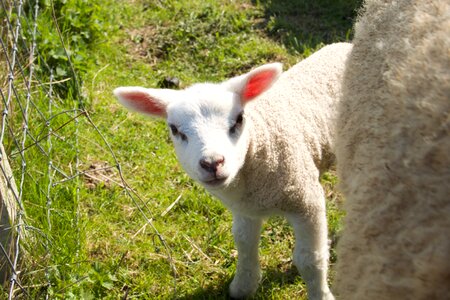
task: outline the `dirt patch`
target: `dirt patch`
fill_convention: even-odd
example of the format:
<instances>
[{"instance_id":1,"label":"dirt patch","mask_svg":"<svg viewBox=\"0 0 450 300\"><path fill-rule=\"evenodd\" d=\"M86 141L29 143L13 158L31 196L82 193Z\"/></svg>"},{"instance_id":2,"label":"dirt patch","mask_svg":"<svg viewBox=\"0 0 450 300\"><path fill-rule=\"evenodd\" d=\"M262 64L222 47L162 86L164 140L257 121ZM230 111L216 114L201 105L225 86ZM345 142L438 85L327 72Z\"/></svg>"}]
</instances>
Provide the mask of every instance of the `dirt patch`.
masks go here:
<instances>
[{"instance_id":1,"label":"dirt patch","mask_svg":"<svg viewBox=\"0 0 450 300\"><path fill-rule=\"evenodd\" d=\"M92 190L98 187L109 188L116 184L117 185L122 186L121 180L120 180L115 166L111 166L106 162L91 162L88 167L86 171L83 172L83 180L88 189Z\"/></svg>"},{"instance_id":2,"label":"dirt patch","mask_svg":"<svg viewBox=\"0 0 450 300\"><path fill-rule=\"evenodd\" d=\"M127 39L124 41L128 54L137 60L144 60L152 65L156 65L159 59L164 56L165 52L161 48L158 41L158 34L160 34L155 26L145 26L141 28L131 29L124 30L127 34Z\"/></svg>"}]
</instances>

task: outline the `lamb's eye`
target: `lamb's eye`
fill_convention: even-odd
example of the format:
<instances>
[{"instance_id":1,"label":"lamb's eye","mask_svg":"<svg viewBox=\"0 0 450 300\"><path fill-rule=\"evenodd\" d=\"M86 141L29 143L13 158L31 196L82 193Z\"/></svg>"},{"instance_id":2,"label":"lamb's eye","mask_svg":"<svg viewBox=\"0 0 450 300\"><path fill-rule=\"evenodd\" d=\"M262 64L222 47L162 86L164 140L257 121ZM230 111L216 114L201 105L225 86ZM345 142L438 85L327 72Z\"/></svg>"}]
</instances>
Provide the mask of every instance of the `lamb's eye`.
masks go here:
<instances>
[{"instance_id":1,"label":"lamb's eye","mask_svg":"<svg viewBox=\"0 0 450 300\"><path fill-rule=\"evenodd\" d=\"M238 128L239 129L242 125L243 121L243 114L241 111L236 118L235 123L229 130L230 134L234 134Z\"/></svg>"},{"instance_id":2,"label":"lamb's eye","mask_svg":"<svg viewBox=\"0 0 450 300\"><path fill-rule=\"evenodd\" d=\"M173 136L177 136L177 137L181 138L182 141L187 141L187 137L184 133L180 132L176 126L172 124L169 124L169 126Z\"/></svg>"},{"instance_id":3,"label":"lamb's eye","mask_svg":"<svg viewBox=\"0 0 450 300\"><path fill-rule=\"evenodd\" d=\"M240 113L239 114L236 119L236 124L241 125L243 121L243 114L242 112Z\"/></svg>"},{"instance_id":4,"label":"lamb's eye","mask_svg":"<svg viewBox=\"0 0 450 300\"><path fill-rule=\"evenodd\" d=\"M170 126L171 131L174 136L176 136L178 134L178 130L176 126L172 124L168 125Z\"/></svg>"}]
</instances>

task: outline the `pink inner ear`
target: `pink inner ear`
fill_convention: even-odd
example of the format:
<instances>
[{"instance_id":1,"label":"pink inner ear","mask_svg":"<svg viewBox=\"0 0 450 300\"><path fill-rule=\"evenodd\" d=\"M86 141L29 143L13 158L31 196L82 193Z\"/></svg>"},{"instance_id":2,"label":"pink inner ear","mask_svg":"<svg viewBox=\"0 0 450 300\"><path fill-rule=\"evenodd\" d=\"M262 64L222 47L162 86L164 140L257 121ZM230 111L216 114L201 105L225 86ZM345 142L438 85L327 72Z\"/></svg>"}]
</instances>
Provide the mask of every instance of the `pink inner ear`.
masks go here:
<instances>
[{"instance_id":1,"label":"pink inner ear","mask_svg":"<svg viewBox=\"0 0 450 300\"><path fill-rule=\"evenodd\" d=\"M270 70L266 70L268 71L263 71L254 75L254 76L250 78L242 92L242 100L247 101L251 100L259 95L267 89L271 84L274 79L276 73Z\"/></svg>"},{"instance_id":2,"label":"pink inner ear","mask_svg":"<svg viewBox=\"0 0 450 300\"><path fill-rule=\"evenodd\" d=\"M122 95L128 105L140 112L160 116L165 116L165 110L160 105L157 100L153 99L148 95L144 93L140 92L127 92L126 94Z\"/></svg>"}]
</instances>

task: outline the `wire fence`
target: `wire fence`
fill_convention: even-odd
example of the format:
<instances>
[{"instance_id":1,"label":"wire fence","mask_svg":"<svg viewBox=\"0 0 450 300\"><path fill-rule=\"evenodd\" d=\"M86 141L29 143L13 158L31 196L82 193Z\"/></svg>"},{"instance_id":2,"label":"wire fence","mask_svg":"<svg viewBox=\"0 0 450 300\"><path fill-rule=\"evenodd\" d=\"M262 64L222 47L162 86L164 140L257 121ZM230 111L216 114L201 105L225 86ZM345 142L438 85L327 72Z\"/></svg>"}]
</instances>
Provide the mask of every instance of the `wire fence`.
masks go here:
<instances>
[{"instance_id":1,"label":"wire fence","mask_svg":"<svg viewBox=\"0 0 450 300\"><path fill-rule=\"evenodd\" d=\"M165 248L168 260L174 275L174 289L175 285L176 270L168 248L163 237L153 225L150 211L141 197L127 184L116 156L102 133L94 123L85 107L81 93L64 99L55 91L65 82L70 81L81 91L76 72L71 68L72 74L62 79L56 79L54 75L55 71L45 60L46 55L40 52L37 43L41 30L39 21L41 14L39 1L24 1L0 0L0 105L2 113L0 139L1 153L0 160L1 214L0 233L0 279L9 299L22 298L31 298L30 289L40 287L43 291L43 298L50 298L47 287L51 285L51 252L52 234L62 214L70 214L74 230L75 252L80 249L79 227L80 215L80 189L82 176L94 173L100 169L113 169L120 180L118 184L139 210L146 223L152 227L160 242ZM83 126L89 126L95 132L99 142L109 153L112 163L103 167L90 168L79 159L81 151L79 130ZM45 24L58 32L65 57L70 63L71 57L65 45L54 13L53 24ZM45 216L38 222L27 215L28 210L38 209L45 212ZM43 281L37 283L29 280L38 272L44 272ZM40 260L32 259L38 246L44 249Z\"/></svg>"}]
</instances>

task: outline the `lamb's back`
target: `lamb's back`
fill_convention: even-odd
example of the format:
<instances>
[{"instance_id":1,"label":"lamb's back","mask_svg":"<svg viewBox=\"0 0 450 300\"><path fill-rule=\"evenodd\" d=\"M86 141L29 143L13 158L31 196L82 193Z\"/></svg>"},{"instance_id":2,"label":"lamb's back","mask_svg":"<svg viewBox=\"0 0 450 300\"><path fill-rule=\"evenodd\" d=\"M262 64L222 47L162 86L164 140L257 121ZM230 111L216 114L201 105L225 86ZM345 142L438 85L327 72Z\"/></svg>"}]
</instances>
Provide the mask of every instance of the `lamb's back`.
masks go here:
<instances>
[{"instance_id":1,"label":"lamb's back","mask_svg":"<svg viewBox=\"0 0 450 300\"><path fill-rule=\"evenodd\" d=\"M328 166L333 161L332 146L332 128L337 102L341 95L341 88L340 84L344 69L346 59L352 47L348 42L328 45L282 74L274 86L246 108L245 115L248 122L250 134L250 145L243 171L248 188L246 201L265 199L261 205L266 208L275 207L280 210L292 210L293 206L303 205L301 199L308 190L309 183L317 184L320 171ZM281 201L290 197L291 202Z\"/></svg>"}]
</instances>

